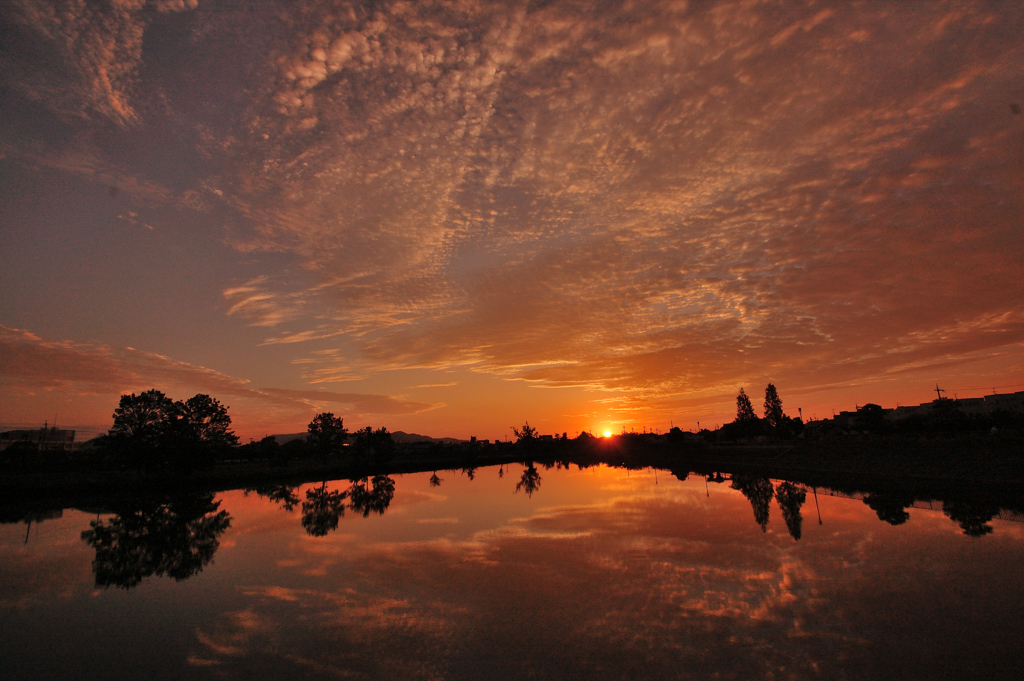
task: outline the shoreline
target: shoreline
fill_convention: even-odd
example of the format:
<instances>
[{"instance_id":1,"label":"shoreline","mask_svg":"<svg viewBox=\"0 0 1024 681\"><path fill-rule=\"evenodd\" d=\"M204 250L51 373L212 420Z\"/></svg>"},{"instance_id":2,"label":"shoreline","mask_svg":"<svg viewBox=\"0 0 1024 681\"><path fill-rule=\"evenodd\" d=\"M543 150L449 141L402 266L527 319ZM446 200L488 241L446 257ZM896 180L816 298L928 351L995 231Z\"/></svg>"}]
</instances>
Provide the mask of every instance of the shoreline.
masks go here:
<instances>
[{"instance_id":1,"label":"shoreline","mask_svg":"<svg viewBox=\"0 0 1024 681\"><path fill-rule=\"evenodd\" d=\"M633 444L600 440L580 446L572 441L535 449L513 446L485 448L440 447L432 451L400 452L386 462L347 460L294 460L279 466L268 460L225 461L193 472L158 471L142 472L65 466L0 474L0 506L5 508L104 507L113 500L181 493L211 493L268 486L294 487L313 482L360 479L377 475L410 474L533 462L543 467L574 464L581 467L604 465L633 469L656 468L683 478L692 473L709 477L717 473L764 477L847 491L908 491L922 498L974 497L997 498L1007 507L1024 508L1024 449L1017 437L979 443L977 438L953 438L925 441L890 440L805 442L749 445ZM13 516L5 511L3 520Z\"/></svg>"}]
</instances>

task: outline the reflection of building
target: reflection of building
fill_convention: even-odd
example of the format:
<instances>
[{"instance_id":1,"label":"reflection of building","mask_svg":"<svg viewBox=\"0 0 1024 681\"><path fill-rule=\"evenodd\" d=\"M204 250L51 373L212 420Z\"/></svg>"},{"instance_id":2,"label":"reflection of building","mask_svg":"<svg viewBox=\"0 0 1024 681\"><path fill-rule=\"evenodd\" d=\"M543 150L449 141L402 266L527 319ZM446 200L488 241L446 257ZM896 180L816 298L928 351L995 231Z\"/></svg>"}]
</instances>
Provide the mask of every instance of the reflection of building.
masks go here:
<instances>
[{"instance_id":1,"label":"reflection of building","mask_svg":"<svg viewBox=\"0 0 1024 681\"><path fill-rule=\"evenodd\" d=\"M75 431L52 428L45 426L41 429L29 430L14 430L0 433L0 452L14 444L23 442L33 445L40 452L68 452L72 451L74 444Z\"/></svg>"}]
</instances>

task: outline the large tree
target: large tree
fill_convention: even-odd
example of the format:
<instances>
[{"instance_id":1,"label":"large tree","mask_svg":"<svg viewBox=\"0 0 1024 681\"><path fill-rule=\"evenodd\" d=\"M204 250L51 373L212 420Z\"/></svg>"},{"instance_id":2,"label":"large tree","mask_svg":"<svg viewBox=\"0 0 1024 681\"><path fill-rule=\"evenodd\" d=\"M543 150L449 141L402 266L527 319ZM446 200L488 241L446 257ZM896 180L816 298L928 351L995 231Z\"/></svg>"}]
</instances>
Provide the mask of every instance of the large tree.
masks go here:
<instances>
[{"instance_id":1,"label":"large tree","mask_svg":"<svg viewBox=\"0 0 1024 681\"><path fill-rule=\"evenodd\" d=\"M113 415L114 421L106 439L111 452L125 462L130 462L139 469L160 464L169 440L173 435L178 411L173 401L158 390L152 389L137 395L122 395Z\"/></svg>"},{"instance_id":2,"label":"large tree","mask_svg":"<svg viewBox=\"0 0 1024 681\"><path fill-rule=\"evenodd\" d=\"M343 423L343 419L335 416L330 412L317 414L307 426L307 443L318 457L325 459L337 453L348 438L348 432Z\"/></svg>"},{"instance_id":3,"label":"large tree","mask_svg":"<svg viewBox=\"0 0 1024 681\"><path fill-rule=\"evenodd\" d=\"M205 394L198 394L183 403L178 403L178 414L181 420L181 427L187 438L208 448L222 449L236 445L238 438L230 429L231 420L226 407L217 400Z\"/></svg>"},{"instance_id":4,"label":"large tree","mask_svg":"<svg viewBox=\"0 0 1024 681\"><path fill-rule=\"evenodd\" d=\"M122 395L118 406L113 413L114 423L108 434L137 446L155 446L162 437L166 436L176 414L175 403L158 390L152 389L137 395Z\"/></svg>"}]
</instances>

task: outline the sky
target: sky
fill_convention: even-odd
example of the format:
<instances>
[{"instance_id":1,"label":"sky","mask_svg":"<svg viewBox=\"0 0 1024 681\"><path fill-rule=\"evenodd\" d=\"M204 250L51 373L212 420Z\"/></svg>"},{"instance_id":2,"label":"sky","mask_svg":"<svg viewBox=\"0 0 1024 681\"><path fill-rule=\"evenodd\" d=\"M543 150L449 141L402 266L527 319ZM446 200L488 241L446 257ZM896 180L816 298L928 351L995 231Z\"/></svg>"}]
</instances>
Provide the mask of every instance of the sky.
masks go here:
<instances>
[{"instance_id":1,"label":"sky","mask_svg":"<svg viewBox=\"0 0 1024 681\"><path fill-rule=\"evenodd\" d=\"M739 387L760 403L767 382L776 384L788 414L820 419L870 401L889 407L931 400L936 384L959 398L1024 389L1024 7L1018 2L385 2L190 0L5 0L0 21L0 424L108 428L120 394L158 388L176 400L206 392L227 405L242 438L302 431L315 413L332 411L351 429L368 425L438 436L503 439L527 419L543 433L713 427L733 419Z\"/></svg>"}]
</instances>

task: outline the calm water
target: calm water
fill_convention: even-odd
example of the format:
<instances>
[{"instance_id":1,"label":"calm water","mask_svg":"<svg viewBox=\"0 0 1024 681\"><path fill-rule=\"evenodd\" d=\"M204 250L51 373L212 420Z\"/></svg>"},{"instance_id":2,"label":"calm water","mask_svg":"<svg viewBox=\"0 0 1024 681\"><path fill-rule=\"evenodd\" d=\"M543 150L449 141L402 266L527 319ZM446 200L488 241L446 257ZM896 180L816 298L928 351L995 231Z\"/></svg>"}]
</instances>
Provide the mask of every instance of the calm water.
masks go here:
<instances>
[{"instance_id":1,"label":"calm water","mask_svg":"<svg viewBox=\"0 0 1024 681\"><path fill-rule=\"evenodd\" d=\"M523 479L523 466L477 469L474 481L456 471L440 472L437 487L427 474L396 476L352 489L348 480L260 494L240 490L121 510L119 515L67 509L56 519L0 525L0 675L7 679L319 678L470 679L734 678L739 679L1017 678L1024 667L1024 524L1007 519L953 521L940 510L908 508L909 521L892 526L861 500L836 497L776 481L741 481L742 491L692 475L684 482L665 472L608 469L537 470L540 480Z\"/></svg>"}]
</instances>

